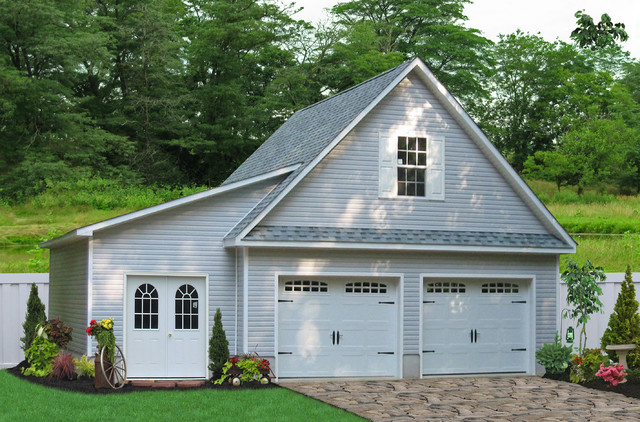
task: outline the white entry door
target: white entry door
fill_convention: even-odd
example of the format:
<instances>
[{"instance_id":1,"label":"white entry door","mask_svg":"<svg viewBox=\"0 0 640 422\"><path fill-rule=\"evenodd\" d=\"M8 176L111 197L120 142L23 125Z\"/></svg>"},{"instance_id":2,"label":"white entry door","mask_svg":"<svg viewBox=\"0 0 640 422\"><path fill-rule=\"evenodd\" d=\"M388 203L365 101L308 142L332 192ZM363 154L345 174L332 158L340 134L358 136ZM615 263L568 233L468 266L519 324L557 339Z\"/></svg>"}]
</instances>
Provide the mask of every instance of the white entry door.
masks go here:
<instances>
[{"instance_id":1,"label":"white entry door","mask_svg":"<svg viewBox=\"0 0 640 422\"><path fill-rule=\"evenodd\" d=\"M398 336L397 332L398 308L396 280L329 278L283 278L279 285L278 324L278 377L398 376Z\"/></svg>"},{"instance_id":2,"label":"white entry door","mask_svg":"<svg viewBox=\"0 0 640 422\"><path fill-rule=\"evenodd\" d=\"M527 282L519 281L472 281L468 280L446 281L436 281L432 279L425 279L423 286L423 342L422 347L423 375L479 373L509 373L526 372L534 349L529 345L530 334L529 313L530 305Z\"/></svg>"},{"instance_id":3,"label":"white entry door","mask_svg":"<svg viewBox=\"0 0 640 422\"><path fill-rule=\"evenodd\" d=\"M205 378L207 374L206 363L207 356L206 343L207 337L206 286L205 279L200 277L127 276L126 339L125 356L129 378Z\"/></svg>"}]
</instances>

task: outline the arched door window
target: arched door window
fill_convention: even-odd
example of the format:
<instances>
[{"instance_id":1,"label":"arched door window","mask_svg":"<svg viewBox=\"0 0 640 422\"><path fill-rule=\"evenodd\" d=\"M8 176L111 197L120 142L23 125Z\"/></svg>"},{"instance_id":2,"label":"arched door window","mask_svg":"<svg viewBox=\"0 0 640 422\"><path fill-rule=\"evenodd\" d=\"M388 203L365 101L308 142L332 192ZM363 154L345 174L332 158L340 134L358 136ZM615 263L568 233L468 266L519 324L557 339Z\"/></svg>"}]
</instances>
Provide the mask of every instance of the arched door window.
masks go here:
<instances>
[{"instance_id":1,"label":"arched door window","mask_svg":"<svg viewBox=\"0 0 640 422\"><path fill-rule=\"evenodd\" d=\"M198 329L199 324L198 317L198 310L199 306L198 299L198 292L191 284L185 284L177 289L175 296L175 329Z\"/></svg>"},{"instance_id":2,"label":"arched door window","mask_svg":"<svg viewBox=\"0 0 640 422\"><path fill-rule=\"evenodd\" d=\"M134 329L158 329L158 292L152 284L145 283L140 285L135 292L134 307Z\"/></svg>"}]
</instances>

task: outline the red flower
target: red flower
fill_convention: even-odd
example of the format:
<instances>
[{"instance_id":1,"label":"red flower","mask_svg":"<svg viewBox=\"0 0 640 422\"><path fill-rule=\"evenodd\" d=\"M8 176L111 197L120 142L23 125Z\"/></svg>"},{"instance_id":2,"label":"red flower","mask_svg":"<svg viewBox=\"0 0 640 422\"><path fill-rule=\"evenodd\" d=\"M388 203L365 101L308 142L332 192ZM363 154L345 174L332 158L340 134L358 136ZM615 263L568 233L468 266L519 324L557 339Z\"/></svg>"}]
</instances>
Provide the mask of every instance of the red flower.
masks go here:
<instances>
[{"instance_id":1,"label":"red flower","mask_svg":"<svg viewBox=\"0 0 640 422\"><path fill-rule=\"evenodd\" d=\"M98 323L97 322L96 320L91 320L90 323L90 325L94 325Z\"/></svg>"},{"instance_id":2,"label":"red flower","mask_svg":"<svg viewBox=\"0 0 640 422\"><path fill-rule=\"evenodd\" d=\"M91 334L91 326L89 326L86 330L87 335L91 336L92 332Z\"/></svg>"}]
</instances>

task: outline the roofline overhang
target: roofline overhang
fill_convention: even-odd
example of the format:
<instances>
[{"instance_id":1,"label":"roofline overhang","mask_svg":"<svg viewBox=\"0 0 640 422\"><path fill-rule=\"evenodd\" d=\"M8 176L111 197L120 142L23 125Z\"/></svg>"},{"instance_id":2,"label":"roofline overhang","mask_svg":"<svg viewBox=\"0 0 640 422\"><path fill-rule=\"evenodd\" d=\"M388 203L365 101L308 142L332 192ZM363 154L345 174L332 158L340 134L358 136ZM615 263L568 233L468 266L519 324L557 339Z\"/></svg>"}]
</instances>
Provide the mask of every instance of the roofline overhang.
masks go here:
<instances>
[{"instance_id":1,"label":"roofline overhang","mask_svg":"<svg viewBox=\"0 0 640 422\"><path fill-rule=\"evenodd\" d=\"M140 210L136 211L76 229L58 237L46 241L39 244L40 248L53 248L76 242L84 238L91 238L95 231L101 230L112 227L145 217L180 206L215 196L227 192L238 189L260 182L293 172L301 165L295 164L247 179L210 189Z\"/></svg>"},{"instance_id":2,"label":"roofline overhang","mask_svg":"<svg viewBox=\"0 0 640 422\"><path fill-rule=\"evenodd\" d=\"M321 249L336 249L402 251L421 251L444 252L463 252L537 254L551 255L572 254L576 252L575 246L569 246L561 248L506 247L502 246L458 245L430 245L410 244L376 243L334 242L309 242L253 240L236 240L232 238L224 240L224 247L248 247L271 248L285 248L304 249L308 248Z\"/></svg>"}]
</instances>

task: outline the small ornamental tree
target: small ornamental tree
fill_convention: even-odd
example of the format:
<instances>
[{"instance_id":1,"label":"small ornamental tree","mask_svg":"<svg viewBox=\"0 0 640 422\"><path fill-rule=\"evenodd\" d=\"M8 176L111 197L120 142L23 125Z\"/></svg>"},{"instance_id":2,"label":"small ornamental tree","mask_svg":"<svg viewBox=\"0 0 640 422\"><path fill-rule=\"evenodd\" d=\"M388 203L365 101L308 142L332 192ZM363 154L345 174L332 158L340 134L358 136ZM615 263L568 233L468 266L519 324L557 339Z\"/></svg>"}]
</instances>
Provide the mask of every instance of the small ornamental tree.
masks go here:
<instances>
[{"instance_id":1,"label":"small ornamental tree","mask_svg":"<svg viewBox=\"0 0 640 422\"><path fill-rule=\"evenodd\" d=\"M214 325L212 329L212 335L209 341L209 357L210 363L209 368L214 374L221 374L224 365L229 358L228 340L227 340L225 332L223 328L220 308L217 308L214 318Z\"/></svg>"},{"instance_id":2,"label":"small ornamental tree","mask_svg":"<svg viewBox=\"0 0 640 422\"><path fill-rule=\"evenodd\" d=\"M581 327L580 333L579 348L578 350L581 355L586 347L587 334L586 333L586 324L590 319L591 314L602 311L602 303L598 298L602 294L602 290L598 284L599 280L604 281L606 278L602 267L594 267L590 260L586 260L584 266L580 267L577 263L568 259L564 259L567 269L562 273L561 278L567 285L567 303L571 308L562 316L577 320L577 325Z\"/></svg>"},{"instance_id":3,"label":"small ornamental tree","mask_svg":"<svg viewBox=\"0 0 640 422\"><path fill-rule=\"evenodd\" d=\"M25 352L30 348L36 333L36 327L46 320L45 306L40 299L38 293L38 289L35 283L32 283L30 294L27 303L27 311L24 324L23 322L24 337L20 339L22 343L21 347Z\"/></svg>"},{"instance_id":4,"label":"small ornamental tree","mask_svg":"<svg viewBox=\"0 0 640 422\"><path fill-rule=\"evenodd\" d=\"M601 348L606 351L610 359L617 360L617 355L616 351L607 351L605 346L617 344L628 344L640 341L640 316L638 313L639 304L635 295L635 288L633 284L631 273L631 267L628 265L626 270L625 277L616 301L613 312L610 316L608 326L603 335L601 341ZM628 354L627 360L629 367L638 367L640 364L640 350L635 349Z\"/></svg>"}]
</instances>

